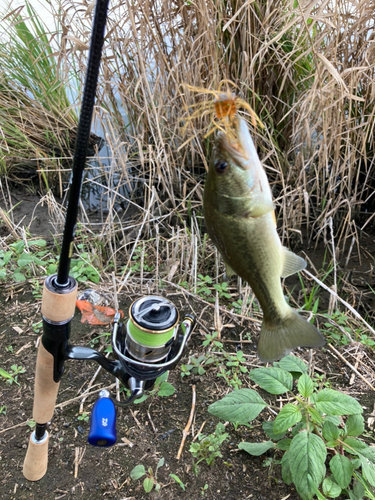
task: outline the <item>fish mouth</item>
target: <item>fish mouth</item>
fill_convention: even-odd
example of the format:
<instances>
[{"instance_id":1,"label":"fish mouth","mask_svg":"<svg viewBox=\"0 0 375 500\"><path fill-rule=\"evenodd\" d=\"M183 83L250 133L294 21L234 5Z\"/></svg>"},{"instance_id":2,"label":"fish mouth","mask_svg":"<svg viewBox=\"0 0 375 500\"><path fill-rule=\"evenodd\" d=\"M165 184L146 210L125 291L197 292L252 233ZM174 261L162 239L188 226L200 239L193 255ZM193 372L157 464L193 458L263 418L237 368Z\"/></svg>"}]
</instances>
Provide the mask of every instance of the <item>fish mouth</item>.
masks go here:
<instances>
[{"instance_id":1,"label":"fish mouth","mask_svg":"<svg viewBox=\"0 0 375 500\"><path fill-rule=\"evenodd\" d=\"M230 155L231 159L235 161L240 167L246 170L250 169L251 164L254 160L259 161L257 153L247 125L244 119L236 117L233 121L231 129L229 133L227 132L220 131L217 136L217 147L225 154Z\"/></svg>"}]
</instances>

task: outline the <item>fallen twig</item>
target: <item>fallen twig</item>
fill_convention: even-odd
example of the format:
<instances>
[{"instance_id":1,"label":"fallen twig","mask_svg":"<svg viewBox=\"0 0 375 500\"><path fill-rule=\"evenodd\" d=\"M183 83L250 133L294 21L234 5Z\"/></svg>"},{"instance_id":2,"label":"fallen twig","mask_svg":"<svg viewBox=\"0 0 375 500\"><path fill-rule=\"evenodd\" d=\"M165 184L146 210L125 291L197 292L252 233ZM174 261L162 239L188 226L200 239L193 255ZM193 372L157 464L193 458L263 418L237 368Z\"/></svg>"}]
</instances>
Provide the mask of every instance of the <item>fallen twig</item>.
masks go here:
<instances>
[{"instance_id":1,"label":"fallen twig","mask_svg":"<svg viewBox=\"0 0 375 500\"><path fill-rule=\"evenodd\" d=\"M323 288L331 294L333 295L346 307L369 329L374 336L375 336L375 331L364 319L349 303L344 300L334 291L322 282L316 277L311 273L305 269L305 270L301 271L306 274L314 280Z\"/></svg>"},{"instance_id":2,"label":"fallen twig","mask_svg":"<svg viewBox=\"0 0 375 500\"><path fill-rule=\"evenodd\" d=\"M105 389L109 390L113 388L115 385L115 383L112 384L104 388L100 388L94 391L88 392L64 402L61 403L55 406L55 408L62 408L74 402L90 395L95 394ZM32 419L29 419L25 421L5 429L1 430L0 429L0 434L1 434L13 429L24 426L33 421Z\"/></svg>"},{"instance_id":3,"label":"fallen twig","mask_svg":"<svg viewBox=\"0 0 375 500\"><path fill-rule=\"evenodd\" d=\"M181 456L186 439L189 434L190 428L191 427L194 415L196 402L196 394L195 385L192 385L192 403L190 415L187 423L183 431L183 434L182 439L178 453L176 458L179 460Z\"/></svg>"},{"instance_id":4,"label":"fallen twig","mask_svg":"<svg viewBox=\"0 0 375 500\"><path fill-rule=\"evenodd\" d=\"M342 356L338 350L334 348L331 344L328 344L328 346L344 363L355 373L375 392L375 388L368 382L364 376L360 374L360 372L353 366Z\"/></svg>"}]
</instances>

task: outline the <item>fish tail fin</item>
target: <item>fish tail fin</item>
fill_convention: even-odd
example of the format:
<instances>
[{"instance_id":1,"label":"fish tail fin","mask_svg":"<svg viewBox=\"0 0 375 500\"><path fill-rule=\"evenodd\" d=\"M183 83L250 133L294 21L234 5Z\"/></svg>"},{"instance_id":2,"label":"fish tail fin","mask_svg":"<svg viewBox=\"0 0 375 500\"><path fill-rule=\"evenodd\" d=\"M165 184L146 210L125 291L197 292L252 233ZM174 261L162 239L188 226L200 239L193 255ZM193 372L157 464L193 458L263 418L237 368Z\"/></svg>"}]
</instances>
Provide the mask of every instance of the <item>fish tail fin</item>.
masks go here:
<instances>
[{"instance_id":1,"label":"fish tail fin","mask_svg":"<svg viewBox=\"0 0 375 500\"><path fill-rule=\"evenodd\" d=\"M289 353L296 347L322 347L325 343L325 339L317 329L312 324L308 322L294 310L290 309L290 314L284 319L276 323L266 319L262 323L260 338L258 345L258 356L263 361L273 361L281 358Z\"/></svg>"}]
</instances>

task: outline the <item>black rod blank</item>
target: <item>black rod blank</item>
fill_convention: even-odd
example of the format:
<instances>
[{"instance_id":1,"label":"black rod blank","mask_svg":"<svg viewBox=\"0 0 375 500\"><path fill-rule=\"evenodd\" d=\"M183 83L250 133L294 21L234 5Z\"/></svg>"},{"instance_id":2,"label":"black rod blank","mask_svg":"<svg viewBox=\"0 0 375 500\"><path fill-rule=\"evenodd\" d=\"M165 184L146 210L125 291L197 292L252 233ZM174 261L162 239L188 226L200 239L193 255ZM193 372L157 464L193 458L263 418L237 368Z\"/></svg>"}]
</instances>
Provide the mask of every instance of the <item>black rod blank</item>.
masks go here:
<instances>
[{"instance_id":1,"label":"black rod blank","mask_svg":"<svg viewBox=\"0 0 375 500\"><path fill-rule=\"evenodd\" d=\"M78 213L80 194L84 169L86 164L88 143L90 137L91 127L99 70L100 65L109 0L97 0L94 17L92 33L89 52L87 69L80 114L77 132L72 171L72 179L69 191L67 210L58 270L55 285L59 288L64 288L69 285L69 275L70 265L73 249L73 244Z\"/></svg>"}]
</instances>

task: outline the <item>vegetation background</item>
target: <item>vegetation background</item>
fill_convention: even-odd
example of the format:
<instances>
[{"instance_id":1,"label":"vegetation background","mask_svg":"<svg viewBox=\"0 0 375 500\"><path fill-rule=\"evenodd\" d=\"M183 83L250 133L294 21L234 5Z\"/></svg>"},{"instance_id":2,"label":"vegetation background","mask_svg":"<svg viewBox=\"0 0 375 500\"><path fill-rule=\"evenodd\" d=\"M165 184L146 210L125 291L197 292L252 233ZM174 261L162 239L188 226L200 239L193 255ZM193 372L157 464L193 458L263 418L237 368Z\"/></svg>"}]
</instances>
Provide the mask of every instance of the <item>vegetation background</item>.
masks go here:
<instances>
[{"instance_id":1,"label":"vegetation background","mask_svg":"<svg viewBox=\"0 0 375 500\"><path fill-rule=\"evenodd\" d=\"M280 237L285 245L304 249L323 248L311 264L313 273L301 273L298 297L287 290L290 302L310 312L329 340L341 348L357 341L371 350L375 339L373 324L375 188L374 146L375 52L375 6L373 0L256 0L242 1L212 0L178 1L113 0L110 4L90 151L90 158L84 183L72 272L78 280L111 295L113 272L120 297L171 290L183 292L184 306L199 312L199 334L204 340L181 368L182 377L201 377L210 369L223 383L215 397L248 383L246 363L256 363L255 355L227 352L220 338L222 330L233 328L243 347L252 346L251 337L262 315L250 289L240 281L234 286L219 282L223 269L218 253L205 235L202 203L204 180L212 149L213 135L206 136L213 117L209 111L194 120L190 118L199 105L209 109L213 91L226 88L228 80L234 93L249 103L265 126L251 129L273 190ZM40 279L56 269L90 37L94 2L69 0L0 2L0 137L1 203L0 276L6 294L16 294L20 282L30 282L35 299L40 298ZM18 224L12 192L21 187L25 193L38 193L39 204L48 207L47 229L42 236L33 230L37 206L26 224ZM18 347L30 365L11 364L12 345L7 346L1 377L14 387L35 361L20 342ZM185 393L181 404L189 415L191 394L179 380L180 391ZM361 284L348 277L354 260L361 271ZM108 337L108 333L86 333L91 346ZM61 427L75 420L67 413L56 420ZM75 370L74 377L83 384L90 375ZM373 377L372 363L366 359L364 374ZM317 354L323 374L328 354ZM39 334L41 325L35 318L30 335ZM206 488L201 486L188 498L201 498ZM32 401L32 382L22 388ZM105 485L110 494L117 498L112 486ZM208 395L212 399L211 385L206 379ZM172 454L167 444L161 453ZM67 429L67 443L74 439ZM146 435L140 426L139 440ZM64 456L70 461L68 444ZM136 463L129 463L126 475ZM104 471L101 487L107 482ZM158 443L152 452L159 453Z\"/></svg>"}]
</instances>

